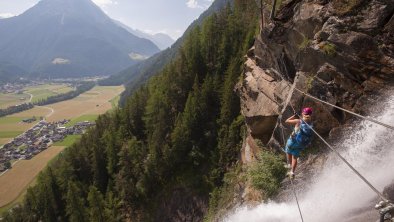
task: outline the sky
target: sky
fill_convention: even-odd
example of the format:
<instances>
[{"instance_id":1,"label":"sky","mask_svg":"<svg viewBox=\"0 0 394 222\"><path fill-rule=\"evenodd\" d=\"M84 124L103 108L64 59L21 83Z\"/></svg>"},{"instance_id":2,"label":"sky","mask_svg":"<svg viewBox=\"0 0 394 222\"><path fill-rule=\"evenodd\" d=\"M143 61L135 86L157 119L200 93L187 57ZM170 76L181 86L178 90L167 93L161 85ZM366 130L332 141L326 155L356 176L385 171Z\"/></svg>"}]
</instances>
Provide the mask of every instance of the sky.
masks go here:
<instances>
[{"instance_id":1,"label":"sky","mask_svg":"<svg viewBox=\"0 0 394 222\"><path fill-rule=\"evenodd\" d=\"M94 2L108 15L113 19L120 21L132 28L141 30L150 34L161 33L167 34L175 40L180 37L189 25L206 9L210 6L213 0L91 0ZM40 1L38 0L0 0L0 17L9 17L19 15Z\"/></svg>"}]
</instances>

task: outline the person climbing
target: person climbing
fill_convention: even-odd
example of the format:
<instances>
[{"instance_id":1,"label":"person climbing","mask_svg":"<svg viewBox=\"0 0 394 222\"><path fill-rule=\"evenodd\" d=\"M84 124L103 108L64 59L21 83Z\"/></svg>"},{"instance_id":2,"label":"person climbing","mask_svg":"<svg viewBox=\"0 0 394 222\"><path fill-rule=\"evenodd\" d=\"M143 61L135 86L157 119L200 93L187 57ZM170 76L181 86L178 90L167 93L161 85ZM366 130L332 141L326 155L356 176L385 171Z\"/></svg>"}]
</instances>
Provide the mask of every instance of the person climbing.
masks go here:
<instances>
[{"instance_id":1,"label":"person climbing","mask_svg":"<svg viewBox=\"0 0 394 222\"><path fill-rule=\"evenodd\" d=\"M305 149L311 141L313 131L311 130L312 124L311 116L312 114L312 108L307 107L302 109L301 120L299 115L295 114L286 120L285 123L292 125L294 125L294 129L287 142L285 147L285 151L287 155L288 163L292 165L290 166L291 170L288 174L290 178L294 178L294 173L297 166L297 159L299 156L301 151Z\"/></svg>"}]
</instances>

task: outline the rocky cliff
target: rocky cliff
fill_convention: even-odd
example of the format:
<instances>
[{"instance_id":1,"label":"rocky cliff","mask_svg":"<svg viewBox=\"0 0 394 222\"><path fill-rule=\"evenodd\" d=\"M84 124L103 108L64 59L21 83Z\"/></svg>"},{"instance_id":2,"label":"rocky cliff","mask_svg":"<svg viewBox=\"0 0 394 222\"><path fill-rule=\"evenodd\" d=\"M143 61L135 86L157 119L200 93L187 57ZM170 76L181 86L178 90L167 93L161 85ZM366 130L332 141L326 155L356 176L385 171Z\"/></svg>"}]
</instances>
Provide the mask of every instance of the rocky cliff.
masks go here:
<instances>
[{"instance_id":1,"label":"rocky cliff","mask_svg":"<svg viewBox=\"0 0 394 222\"><path fill-rule=\"evenodd\" d=\"M351 116L339 110L312 100L295 89L296 88L336 105L363 114L369 113L368 105L374 100L374 96L384 92L384 88L392 83L394 70L394 2L390 0L331 0L293 0L283 2L274 20L266 19L262 29L256 40L253 48L248 52L243 81L237 87L237 91L241 99L242 112L245 117L249 132L248 142L258 138L267 146L276 148L280 147L282 140L277 129L278 118L281 114L285 119L293 113L290 104L298 110L304 106L314 106L314 125L318 132L326 136L335 136L343 125L353 120ZM242 151L243 162L251 162L258 151L253 144L246 142Z\"/></svg>"}]
</instances>

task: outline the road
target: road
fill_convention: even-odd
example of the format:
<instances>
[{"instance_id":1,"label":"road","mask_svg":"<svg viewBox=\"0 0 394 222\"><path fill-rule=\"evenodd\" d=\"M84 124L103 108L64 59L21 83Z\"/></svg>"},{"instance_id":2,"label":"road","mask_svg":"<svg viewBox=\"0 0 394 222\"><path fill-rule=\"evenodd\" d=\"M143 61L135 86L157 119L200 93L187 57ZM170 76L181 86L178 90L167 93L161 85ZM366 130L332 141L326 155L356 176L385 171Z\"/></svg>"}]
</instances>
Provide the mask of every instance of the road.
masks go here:
<instances>
[{"instance_id":1,"label":"road","mask_svg":"<svg viewBox=\"0 0 394 222\"><path fill-rule=\"evenodd\" d=\"M33 98L33 94L27 93L26 94L30 95L30 98L28 102L31 103Z\"/></svg>"},{"instance_id":2,"label":"road","mask_svg":"<svg viewBox=\"0 0 394 222\"><path fill-rule=\"evenodd\" d=\"M36 107L41 107L47 109L51 111L51 113L47 114L45 117L47 118L54 114L55 110L53 108L45 106L38 106Z\"/></svg>"}]
</instances>

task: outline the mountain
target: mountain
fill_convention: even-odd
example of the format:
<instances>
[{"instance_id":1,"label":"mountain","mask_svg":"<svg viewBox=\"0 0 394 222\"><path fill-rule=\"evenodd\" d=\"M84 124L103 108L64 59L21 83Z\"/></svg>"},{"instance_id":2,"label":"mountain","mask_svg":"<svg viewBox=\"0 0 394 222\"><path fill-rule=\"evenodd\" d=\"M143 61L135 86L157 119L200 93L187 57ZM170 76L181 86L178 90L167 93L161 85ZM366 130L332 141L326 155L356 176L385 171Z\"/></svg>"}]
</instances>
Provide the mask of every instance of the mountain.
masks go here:
<instances>
[{"instance_id":1,"label":"mountain","mask_svg":"<svg viewBox=\"0 0 394 222\"><path fill-rule=\"evenodd\" d=\"M186 35L195 27L202 24L203 20L218 11L222 9L228 4L233 4L233 0L215 0L210 7L199 16L187 29L181 38L180 38L169 48L160 52L148 59L142 62L132 66L118 73L113 75L106 79L100 82L101 85L119 85L123 84L127 87L124 93L122 93L121 103L123 104L126 97L144 83L151 77L161 71L167 63L168 64L176 56L178 51L182 44Z\"/></svg>"},{"instance_id":2,"label":"mountain","mask_svg":"<svg viewBox=\"0 0 394 222\"><path fill-rule=\"evenodd\" d=\"M4 221L167 221L175 222L188 221L213 221L205 219L209 208L219 204L216 198L221 194L216 188L226 181L236 181L234 177L223 178L226 171L232 168L238 161L242 137L247 132L241 129L244 123L240 115L239 99L234 91L234 85L239 81L243 66L243 57L253 42L258 22L258 11L254 0L235 0L233 9L227 8L205 19L202 25L190 30L179 50L179 55L159 73L130 97L125 107L100 116L96 122L96 126L90 130L75 144L69 147L41 173L35 186L28 189L25 200L2 217Z\"/></svg>"},{"instance_id":3,"label":"mountain","mask_svg":"<svg viewBox=\"0 0 394 222\"><path fill-rule=\"evenodd\" d=\"M125 29L134 35L138 37L148 39L150 40L162 50L163 50L171 46L175 41L169 36L165 34L161 33L153 34L154 35L146 33L137 29L133 29L126 25L120 22L121 21L114 20L115 23L121 27Z\"/></svg>"},{"instance_id":4,"label":"mountain","mask_svg":"<svg viewBox=\"0 0 394 222\"><path fill-rule=\"evenodd\" d=\"M7 63L1 63L0 61L0 84L2 84L8 82L15 81L18 77L23 76L26 74L26 71L14 65Z\"/></svg>"},{"instance_id":5,"label":"mountain","mask_svg":"<svg viewBox=\"0 0 394 222\"><path fill-rule=\"evenodd\" d=\"M71 77L87 75L106 75L118 72L123 69L138 62L141 58L151 56L159 51L158 47L149 40L137 37L117 25L97 6L91 0L43 0L19 16L0 20L0 62L7 62L28 71L32 75L36 77L50 76L57 77Z\"/></svg>"}]
</instances>

